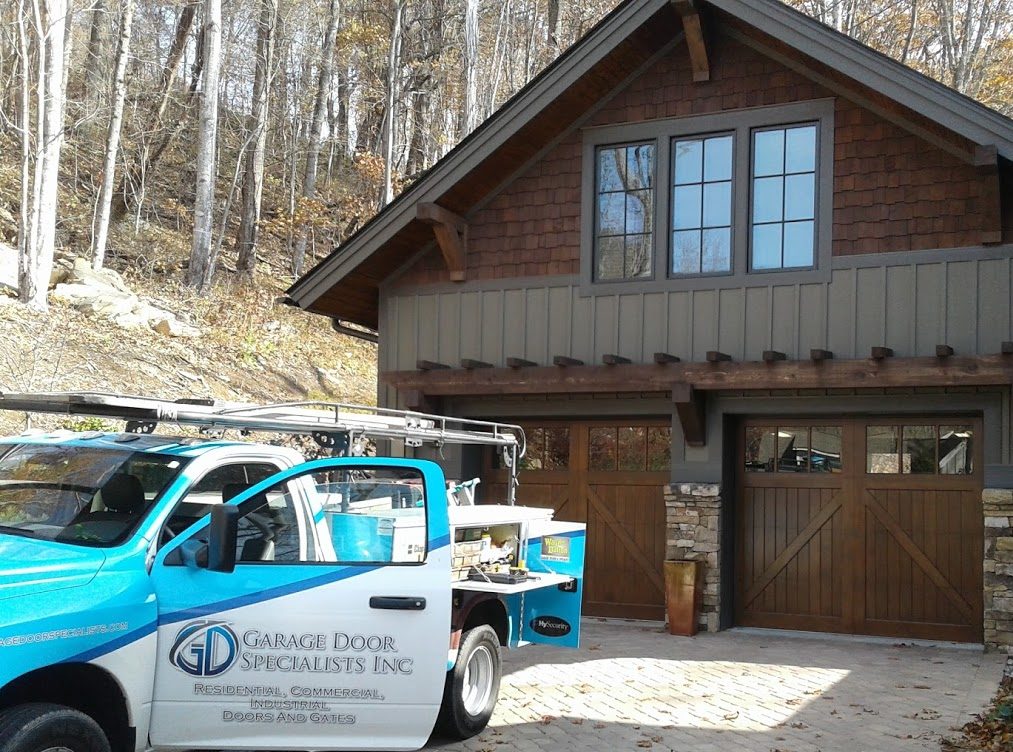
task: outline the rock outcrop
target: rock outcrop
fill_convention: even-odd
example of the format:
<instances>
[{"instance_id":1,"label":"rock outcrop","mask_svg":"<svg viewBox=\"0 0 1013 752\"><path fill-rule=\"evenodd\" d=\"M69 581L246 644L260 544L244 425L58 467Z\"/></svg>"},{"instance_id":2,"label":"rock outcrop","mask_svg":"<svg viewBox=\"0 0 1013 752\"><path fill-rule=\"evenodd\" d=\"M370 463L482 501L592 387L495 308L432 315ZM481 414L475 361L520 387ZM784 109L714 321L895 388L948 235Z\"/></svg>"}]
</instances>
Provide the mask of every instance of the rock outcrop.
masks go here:
<instances>
[{"instance_id":1,"label":"rock outcrop","mask_svg":"<svg viewBox=\"0 0 1013 752\"><path fill-rule=\"evenodd\" d=\"M93 270L85 259L77 258L69 268L65 268L51 293L52 297L86 313L107 318L121 327L148 327L164 335L175 337L194 337L200 334L198 329L182 321L173 313L156 307L142 300L130 290L118 273L111 269Z\"/></svg>"}]
</instances>

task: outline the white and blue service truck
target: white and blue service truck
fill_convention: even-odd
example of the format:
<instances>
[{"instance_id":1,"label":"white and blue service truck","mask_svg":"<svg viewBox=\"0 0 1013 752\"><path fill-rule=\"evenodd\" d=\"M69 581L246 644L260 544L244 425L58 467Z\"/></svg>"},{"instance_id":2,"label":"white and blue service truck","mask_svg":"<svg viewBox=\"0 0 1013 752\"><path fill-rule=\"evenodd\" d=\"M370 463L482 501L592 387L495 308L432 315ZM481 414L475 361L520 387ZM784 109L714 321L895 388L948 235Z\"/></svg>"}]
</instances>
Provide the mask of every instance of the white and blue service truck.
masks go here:
<instances>
[{"instance_id":1,"label":"white and blue service truck","mask_svg":"<svg viewBox=\"0 0 1013 752\"><path fill-rule=\"evenodd\" d=\"M531 643L577 647L585 535L583 525L553 521L548 510L513 505L517 466L524 449L523 432L515 426L380 409L317 403L230 407L196 400L170 401L95 393L7 394L0 395L0 409L125 419L125 432L30 433L0 440L0 752L138 752L142 750L409 750L424 745L436 726L443 734L464 739L483 730L495 707L501 674L500 649ZM439 464L424 459L364 456L378 442L403 455L415 449L465 443L493 448L514 476L503 504L470 506L474 487L448 482ZM301 454L284 446L224 439L228 431L308 435L338 456L306 462ZM155 434L163 423L200 427L198 439Z\"/></svg>"}]
</instances>

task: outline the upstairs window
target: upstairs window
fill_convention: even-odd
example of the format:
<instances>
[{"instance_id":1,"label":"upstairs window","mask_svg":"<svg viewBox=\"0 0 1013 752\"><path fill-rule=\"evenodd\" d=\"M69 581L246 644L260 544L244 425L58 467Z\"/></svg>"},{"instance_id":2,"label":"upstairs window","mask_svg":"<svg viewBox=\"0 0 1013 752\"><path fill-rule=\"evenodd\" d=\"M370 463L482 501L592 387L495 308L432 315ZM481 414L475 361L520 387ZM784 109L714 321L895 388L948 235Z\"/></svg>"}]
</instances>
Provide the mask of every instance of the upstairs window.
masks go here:
<instances>
[{"instance_id":1,"label":"upstairs window","mask_svg":"<svg viewBox=\"0 0 1013 752\"><path fill-rule=\"evenodd\" d=\"M686 275L730 272L732 259L732 209L733 135L724 135L686 139L674 139L672 145L672 243L670 274L675 275Z\"/></svg>"},{"instance_id":2,"label":"upstairs window","mask_svg":"<svg viewBox=\"0 0 1013 752\"><path fill-rule=\"evenodd\" d=\"M753 132L752 164L751 265L752 270L812 268L815 262L816 158L816 124L758 130Z\"/></svg>"},{"instance_id":3,"label":"upstairs window","mask_svg":"<svg viewBox=\"0 0 1013 752\"><path fill-rule=\"evenodd\" d=\"M596 213L594 247L595 280L603 281L628 280L650 278L653 274L655 195L655 150L652 142L598 148L596 155Z\"/></svg>"},{"instance_id":4,"label":"upstairs window","mask_svg":"<svg viewBox=\"0 0 1013 752\"><path fill-rule=\"evenodd\" d=\"M614 294L716 289L826 281L830 280L833 220L834 100L821 99L782 105L738 109L683 117L588 127L583 134L580 286L582 295Z\"/></svg>"}]
</instances>

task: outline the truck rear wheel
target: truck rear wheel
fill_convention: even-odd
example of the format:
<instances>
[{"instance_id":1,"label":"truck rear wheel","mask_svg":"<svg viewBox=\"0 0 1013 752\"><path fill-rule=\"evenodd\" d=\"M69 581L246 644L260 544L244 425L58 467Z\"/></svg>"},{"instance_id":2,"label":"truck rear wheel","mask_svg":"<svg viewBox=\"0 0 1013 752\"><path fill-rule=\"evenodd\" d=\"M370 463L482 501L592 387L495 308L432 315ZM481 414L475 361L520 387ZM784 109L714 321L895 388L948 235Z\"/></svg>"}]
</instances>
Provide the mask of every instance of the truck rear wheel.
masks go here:
<instances>
[{"instance_id":1,"label":"truck rear wheel","mask_svg":"<svg viewBox=\"0 0 1013 752\"><path fill-rule=\"evenodd\" d=\"M458 739L465 739L480 733L487 725L496 703L501 676L501 663L499 639L493 628L483 624L466 632L462 636L457 661L453 669L447 672L443 700L436 726L443 734Z\"/></svg>"},{"instance_id":2,"label":"truck rear wheel","mask_svg":"<svg viewBox=\"0 0 1013 752\"><path fill-rule=\"evenodd\" d=\"M0 752L110 752L110 745L103 731L93 719L78 711L60 705L45 703L29 703L0 711Z\"/></svg>"}]
</instances>

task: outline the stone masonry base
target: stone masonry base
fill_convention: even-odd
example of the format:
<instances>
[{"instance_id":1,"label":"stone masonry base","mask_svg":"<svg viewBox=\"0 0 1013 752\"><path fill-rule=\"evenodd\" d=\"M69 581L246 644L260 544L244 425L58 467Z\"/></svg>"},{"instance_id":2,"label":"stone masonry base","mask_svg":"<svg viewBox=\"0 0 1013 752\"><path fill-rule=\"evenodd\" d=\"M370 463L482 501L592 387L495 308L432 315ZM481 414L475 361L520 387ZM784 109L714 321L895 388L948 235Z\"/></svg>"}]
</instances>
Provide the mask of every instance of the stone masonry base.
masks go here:
<instances>
[{"instance_id":1,"label":"stone masonry base","mask_svg":"<svg viewBox=\"0 0 1013 752\"><path fill-rule=\"evenodd\" d=\"M701 630L715 632L719 629L720 588L720 486L715 484L681 483L664 486L667 524L667 538L666 555L667 559L703 561L704 571L704 592L699 624Z\"/></svg>"},{"instance_id":2,"label":"stone masonry base","mask_svg":"<svg viewBox=\"0 0 1013 752\"><path fill-rule=\"evenodd\" d=\"M984 642L987 650L999 650L1013 654L1013 489L984 489L983 494L984 528L985 532L984 559Z\"/></svg>"}]
</instances>

